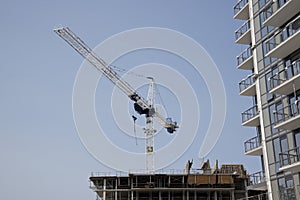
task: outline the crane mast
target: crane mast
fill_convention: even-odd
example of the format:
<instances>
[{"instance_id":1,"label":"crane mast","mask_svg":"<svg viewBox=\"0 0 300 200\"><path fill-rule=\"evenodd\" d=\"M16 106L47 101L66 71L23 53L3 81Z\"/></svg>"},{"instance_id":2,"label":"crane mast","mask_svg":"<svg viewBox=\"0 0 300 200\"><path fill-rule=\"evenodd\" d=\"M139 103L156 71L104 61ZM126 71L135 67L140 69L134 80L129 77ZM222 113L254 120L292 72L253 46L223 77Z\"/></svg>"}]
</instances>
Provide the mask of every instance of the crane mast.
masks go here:
<instances>
[{"instance_id":1,"label":"crane mast","mask_svg":"<svg viewBox=\"0 0 300 200\"><path fill-rule=\"evenodd\" d=\"M146 118L146 125L145 129L146 139L146 169L148 173L154 173L154 134L155 132L153 122L154 117L158 119L162 125L166 128L169 133L173 133L179 126L169 118L164 118L155 110L154 105L154 82L153 78L149 77L147 78L151 80L148 92L147 100L137 93L135 89L131 86L118 74L102 59L87 45L67 27L63 27L55 29L54 28L54 32L67 42L67 43L96 68L115 85L131 99L134 103L134 109L141 115L145 114Z\"/></svg>"},{"instance_id":2,"label":"crane mast","mask_svg":"<svg viewBox=\"0 0 300 200\"><path fill-rule=\"evenodd\" d=\"M149 114L146 115L146 125L145 129L146 145L146 171L149 173L154 173L154 135L156 131L154 128L154 121L153 123L155 110L154 105L154 80L152 77L148 77L146 78L150 79L150 83L148 91L147 102L150 107L150 111Z\"/></svg>"}]
</instances>

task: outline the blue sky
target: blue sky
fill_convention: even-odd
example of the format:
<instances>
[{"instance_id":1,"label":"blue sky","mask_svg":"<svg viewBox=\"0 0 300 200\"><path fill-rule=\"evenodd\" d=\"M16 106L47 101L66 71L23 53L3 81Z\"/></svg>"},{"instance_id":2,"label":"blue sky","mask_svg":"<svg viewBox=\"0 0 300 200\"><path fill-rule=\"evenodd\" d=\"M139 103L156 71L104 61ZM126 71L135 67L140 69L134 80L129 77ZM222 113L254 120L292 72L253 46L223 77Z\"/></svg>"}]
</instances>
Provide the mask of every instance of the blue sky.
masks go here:
<instances>
[{"instance_id":1,"label":"blue sky","mask_svg":"<svg viewBox=\"0 0 300 200\"><path fill-rule=\"evenodd\" d=\"M227 98L227 116L222 134L216 146L207 157L213 163L215 159L219 159L219 163L242 163L251 174L260 170L259 158L244 155L244 141L255 136L255 129L241 127L241 112L251 107L251 98L238 96L238 83L251 72L236 70L236 57L247 47L234 44L234 32L243 22L233 19L233 10L236 0L224 1L219 2L206 0L196 1L104 1L12 1L3 1L0 9L1 41L0 94L0 178L0 199L42 199L94 199L95 195L89 188L88 178L91 171L113 171L97 161L89 154L81 143L74 124L72 110L72 91L76 75L83 59L51 30L58 25L67 25L83 39L92 48L109 37L120 32L133 28L148 27L160 27L172 29L183 33L194 39L206 49L218 67L224 81ZM192 145L177 162L173 163L169 168L183 168L187 160L194 158L196 167L201 163L197 158L201 136L195 139ZM118 66L127 66L141 64L143 54L129 55L117 61ZM204 87L203 94L197 94L198 98L203 100L200 104L204 109L208 97ZM171 57L163 53L154 61L162 61ZM102 99L98 94L96 99ZM151 61L148 56L146 60Z\"/></svg>"}]
</instances>

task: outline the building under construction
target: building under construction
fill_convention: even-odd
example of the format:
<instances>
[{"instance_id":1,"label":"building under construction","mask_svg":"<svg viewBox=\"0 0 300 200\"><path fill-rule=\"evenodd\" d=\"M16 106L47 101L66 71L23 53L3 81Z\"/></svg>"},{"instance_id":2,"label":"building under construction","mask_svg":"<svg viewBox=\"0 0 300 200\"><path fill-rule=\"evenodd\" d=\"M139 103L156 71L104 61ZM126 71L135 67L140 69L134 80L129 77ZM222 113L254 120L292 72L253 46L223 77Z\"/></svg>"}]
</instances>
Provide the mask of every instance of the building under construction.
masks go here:
<instances>
[{"instance_id":1,"label":"building under construction","mask_svg":"<svg viewBox=\"0 0 300 200\"><path fill-rule=\"evenodd\" d=\"M251 182L243 165L231 164L223 164L219 170L217 162L211 169L209 161L203 163L199 169L191 169L192 161L189 161L185 170L179 171L157 172L153 174L139 173L130 173L125 175L119 174L111 175L113 174L93 173L91 177L90 176L91 187L97 194L97 199L110 200L152 200L150 199L159 200L226 200L251 199L251 196L256 196L260 194L259 199L263 200L266 199L266 195L262 194L258 191L252 191L247 189Z\"/></svg>"}]
</instances>

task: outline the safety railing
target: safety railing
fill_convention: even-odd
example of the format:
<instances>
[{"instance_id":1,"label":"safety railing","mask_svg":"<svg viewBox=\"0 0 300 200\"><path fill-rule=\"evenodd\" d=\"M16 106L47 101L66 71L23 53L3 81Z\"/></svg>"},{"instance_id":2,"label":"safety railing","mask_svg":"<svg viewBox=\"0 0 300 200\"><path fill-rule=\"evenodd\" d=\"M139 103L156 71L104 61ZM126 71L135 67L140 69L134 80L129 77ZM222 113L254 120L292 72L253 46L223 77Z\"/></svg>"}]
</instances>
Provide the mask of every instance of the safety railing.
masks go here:
<instances>
[{"instance_id":1,"label":"safety railing","mask_svg":"<svg viewBox=\"0 0 300 200\"><path fill-rule=\"evenodd\" d=\"M250 86L253 85L256 80L256 76L255 74L251 74L249 75L240 82L239 85L240 92L244 91L246 89Z\"/></svg>"},{"instance_id":2,"label":"safety railing","mask_svg":"<svg viewBox=\"0 0 300 200\"><path fill-rule=\"evenodd\" d=\"M271 89L272 89L282 84L292 78L299 74L300 74L300 59L298 59L291 64L287 66L283 69L269 78Z\"/></svg>"},{"instance_id":3,"label":"safety railing","mask_svg":"<svg viewBox=\"0 0 300 200\"><path fill-rule=\"evenodd\" d=\"M252 51L251 47L250 47L246 49L238 56L237 57L237 66L238 66L244 62L246 60L253 55L252 52Z\"/></svg>"},{"instance_id":4,"label":"safety railing","mask_svg":"<svg viewBox=\"0 0 300 200\"><path fill-rule=\"evenodd\" d=\"M245 142L244 141L245 152L248 152L261 146L261 137L257 136L255 137L254 137L250 139Z\"/></svg>"},{"instance_id":5,"label":"safety railing","mask_svg":"<svg viewBox=\"0 0 300 200\"><path fill-rule=\"evenodd\" d=\"M241 198L236 200L268 200L268 193L263 193L261 194L256 195L245 197L247 198Z\"/></svg>"},{"instance_id":6,"label":"safety railing","mask_svg":"<svg viewBox=\"0 0 300 200\"><path fill-rule=\"evenodd\" d=\"M276 33L270 38L266 41L266 53L270 52L272 50L283 42L285 41L299 31L300 29L299 23L300 17L298 18L287 25L287 26Z\"/></svg>"},{"instance_id":7,"label":"safety railing","mask_svg":"<svg viewBox=\"0 0 300 200\"><path fill-rule=\"evenodd\" d=\"M242 121L243 123L249 120L254 117L258 114L258 109L257 105L254 105L254 106L248 109L242 113Z\"/></svg>"},{"instance_id":8,"label":"safety railing","mask_svg":"<svg viewBox=\"0 0 300 200\"><path fill-rule=\"evenodd\" d=\"M286 152L282 152L279 154L280 162L280 166L282 167L287 166L300 161L300 147L296 147L296 148L291 149Z\"/></svg>"},{"instance_id":9,"label":"safety railing","mask_svg":"<svg viewBox=\"0 0 300 200\"><path fill-rule=\"evenodd\" d=\"M289 187L285 188L280 188L279 193L280 199L283 200L296 200L295 188L293 187Z\"/></svg>"},{"instance_id":10,"label":"safety railing","mask_svg":"<svg viewBox=\"0 0 300 200\"><path fill-rule=\"evenodd\" d=\"M284 122L299 115L300 113L300 101L296 100L295 102L288 105L280 109L276 110L273 111L274 114L275 124L276 125L280 123Z\"/></svg>"},{"instance_id":11,"label":"safety railing","mask_svg":"<svg viewBox=\"0 0 300 200\"><path fill-rule=\"evenodd\" d=\"M244 32L245 34L250 28L250 23L251 22L247 21L236 31L235 32L235 37L237 41L243 34L244 36Z\"/></svg>"},{"instance_id":12,"label":"safety railing","mask_svg":"<svg viewBox=\"0 0 300 200\"><path fill-rule=\"evenodd\" d=\"M260 183L265 182L265 176L263 171L259 171L261 172L257 172L253 174L252 174L249 176L250 180L250 185L255 185Z\"/></svg>"},{"instance_id":13,"label":"safety railing","mask_svg":"<svg viewBox=\"0 0 300 200\"><path fill-rule=\"evenodd\" d=\"M247 5L248 1L249 0L242 0L238 2L234 7L234 15L235 15L243 8Z\"/></svg>"}]
</instances>

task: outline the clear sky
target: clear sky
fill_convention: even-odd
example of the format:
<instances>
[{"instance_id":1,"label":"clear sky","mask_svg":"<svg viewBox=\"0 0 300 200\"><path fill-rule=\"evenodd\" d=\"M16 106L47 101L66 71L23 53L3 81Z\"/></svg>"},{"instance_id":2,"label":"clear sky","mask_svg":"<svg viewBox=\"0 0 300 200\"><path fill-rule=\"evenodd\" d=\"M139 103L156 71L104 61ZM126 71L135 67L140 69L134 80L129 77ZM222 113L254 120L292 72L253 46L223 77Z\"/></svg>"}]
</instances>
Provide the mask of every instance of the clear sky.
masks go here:
<instances>
[{"instance_id":1,"label":"clear sky","mask_svg":"<svg viewBox=\"0 0 300 200\"><path fill-rule=\"evenodd\" d=\"M213 150L206 157L213 163L216 158L221 163L243 163L250 174L260 170L259 158L244 156L244 141L255 136L255 129L241 127L241 112L251 107L251 98L239 96L238 83L251 72L236 70L236 57L247 47L234 44L234 31L241 25L243 21L233 20L233 8L237 0L221 1L200 0L176 1L172 0L160 1L128 1L98 1L94 0L80 1L32 1L1 1L0 14L1 33L0 103L0 199L8 199L12 200L23 199L37 200L68 199L78 200L95 198L95 194L89 188L88 179L92 171L114 171L93 158L81 143L73 120L72 105L72 91L77 72L83 59L53 32L53 28L59 25L68 26L93 48L110 36L129 29L145 27L159 27L172 29L187 35L192 38L204 47L217 65L224 82L227 98L227 114L224 128L220 138ZM119 67L125 66L129 68L144 63L143 56L147 62L160 62L169 64L175 61L170 56L163 52L155 52L154 60L149 59L153 52L149 51L121 57L116 63ZM179 160L172 164L168 168L182 169L188 159L195 159L195 169L200 163L198 156L200 145L203 138L200 131L192 145ZM204 122L206 122L205 116L206 108L209 103L207 90L203 84L203 80L191 83L196 90ZM105 82L108 86L105 94L110 95L112 86ZM99 90L96 95L96 100L102 101L102 97ZM187 71L185 75L188 80L193 71ZM125 147L133 145L115 140ZM95 104L99 113L105 108ZM202 129L207 129L207 124L203 123ZM143 149L143 143L136 147ZM119 136L110 136L115 139Z\"/></svg>"}]
</instances>

